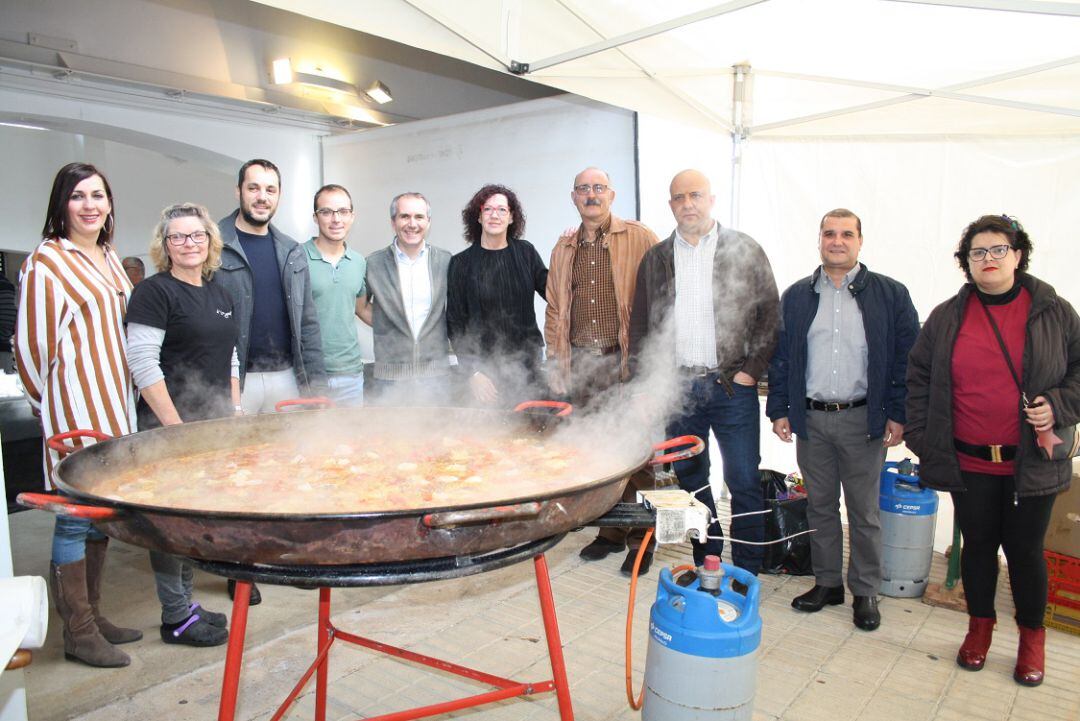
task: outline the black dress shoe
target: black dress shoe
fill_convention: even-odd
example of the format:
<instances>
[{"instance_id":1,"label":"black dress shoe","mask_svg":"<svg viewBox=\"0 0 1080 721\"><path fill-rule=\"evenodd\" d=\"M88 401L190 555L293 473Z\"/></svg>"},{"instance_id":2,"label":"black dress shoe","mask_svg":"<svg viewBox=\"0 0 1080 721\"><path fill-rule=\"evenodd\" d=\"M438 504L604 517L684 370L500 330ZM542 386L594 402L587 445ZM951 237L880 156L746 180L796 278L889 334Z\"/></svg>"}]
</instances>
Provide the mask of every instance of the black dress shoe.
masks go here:
<instances>
[{"instance_id":1,"label":"black dress shoe","mask_svg":"<svg viewBox=\"0 0 1080 721\"><path fill-rule=\"evenodd\" d=\"M811 590L793 599L791 603L792 607L798 610L806 612L818 612L827 605L840 605L844 603L844 586L830 587L815 585Z\"/></svg>"},{"instance_id":2,"label":"black dress shoe","mask_svg":"<svg viewBox=\"0 0 1080 721\"><path fill-rule=\"evenodd\" d=\"M261 602L261 594L256 584L252 583L249 601L249 606L259 605ZM230 600L234 600L235 596L236 581L232 579L228 579L227 585L228 593Z\"/></svg>"},{"instance_id":3,"label":"black dress shoe","mask_svg":"<svg viewBox=\"0 0 1080 721\"><path fill-rule=\"evenodd\" d=\"M625 547L624 543L615 542L601 537L598 537L579 551L579 556L583 559L590 561L600 560L606 557L612 553L622 551Z\"/></svg>"},{"instance_id":4,"label":"black dress shoe","mask_svg":"<svg viewBox=\"0 0 1080 721\"><path fill-rule=\"evenodd\" d=\"M868 631L873 631L879 627L881 619L876 596L855 596L853 604L854 611L853 616L854 625L859 628Z\"/></svg>"},{"instance_id":5,"label":"black dress shoe","mask_svg":"<svg viewBox=\"0 0 1080 721\"><path fill-rule=\"evenodd\" d=\"M638 549L631 549L625 558L620 569L622 574L628 577L632 575L634 565L638 551ZM653 557L653 552L646 551L643 556L638 571L638 577L647 573L651 565Z\"/></svg>"}]
</instances>

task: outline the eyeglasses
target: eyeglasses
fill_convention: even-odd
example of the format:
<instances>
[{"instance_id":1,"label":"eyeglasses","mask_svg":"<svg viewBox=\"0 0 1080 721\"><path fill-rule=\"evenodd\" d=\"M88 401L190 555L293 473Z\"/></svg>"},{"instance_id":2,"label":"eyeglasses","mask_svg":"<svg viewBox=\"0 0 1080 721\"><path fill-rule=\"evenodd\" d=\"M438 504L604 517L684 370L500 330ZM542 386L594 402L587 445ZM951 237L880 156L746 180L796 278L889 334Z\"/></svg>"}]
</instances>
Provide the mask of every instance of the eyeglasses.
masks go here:
<instances>
[{"instance_id":1,"label":"eyeglasses","mask_svg":"<svg viewBox=\"0 0 1080 721\"><path fill-rule=\"evenodd\" d=\"M582 184L574 186L573 191L580 196L587 196L591 190L597 195L603 194L608 190L609 186L604 184Z\"/></svg>"},{"instance_id":2,"label":"eyeglasses","mask_svg":"<svg viewBox=\"0 0 1080 721\"><path fill-rule=\"evenodd\" d=\"M1013 249L1011 245L1003 244L993 246L989 248L977 248L971 249L968 253L968 258L972 261L979 262L984 260L988 255L994 259L1001 259L1005 257L1009 251Z\"/></svg>"},{"instance_id":3,"label":"eyeglasses","mask_svg":"<svg viewBox=\"0 0 1080 721\"><path fill-rule=\"evenodd\" d=\"M353 209L349 208L341 208L337 209L325 208L321 208L315 211L318 216L324 220L329 219L333 216L338 216L342 218L349 218L353 213Z\"/></svg>"},{"instance_id":4,"label":"eyeglasses","mask_svg":"<svg viewBox=\"0 0 1080 721\"><path fill-rule=\"evenodd\" d=\"M202 245L208 241L209 235L204 229L187 234L181 233L171 233L166 235L165 238L171 246L183 246L187 240L191 240L196 245Z\"/></svg>"},{"instance_id":5,"label":"eyeglasses","mask_svg":"<svg viewBox=\"0 0 1080 721\"><path fill-rule=\"evenodd\" d=\"M507 217L511 211L506 207L494 207L486 206L481 208L481 213L486 216L490 216L494 215L501 218Z\"/></svg>"}]
</instances>

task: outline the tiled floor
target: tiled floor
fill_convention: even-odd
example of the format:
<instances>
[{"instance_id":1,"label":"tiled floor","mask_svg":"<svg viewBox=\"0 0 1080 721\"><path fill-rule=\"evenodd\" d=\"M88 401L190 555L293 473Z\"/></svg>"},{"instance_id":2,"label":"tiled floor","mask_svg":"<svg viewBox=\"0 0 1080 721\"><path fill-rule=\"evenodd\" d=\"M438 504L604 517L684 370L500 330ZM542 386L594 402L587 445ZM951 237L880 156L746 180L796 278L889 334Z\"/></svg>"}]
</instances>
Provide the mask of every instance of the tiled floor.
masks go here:
<instances>
[{"instance_id":1,"label":"tiled floor","mask_svg":"<svg viewBox=\"0 0 1080 721\"><path fill-rule=\"evenodd\" d=\"M810 578L762 576L763 639L759 652L754 719L795 721L952 720L993 719L1052 721L1080 720L1080 637L1052 630L1047 635L1047 681L1037 689L1022 688L1011 680L1016 635L1005 581L999 595L1000 625L986 667L980 674L961 671L952 660L966 628L966 615L908 599L882 598L883 626L871 634L852 627L850 605L830 607L815 615L792 611L789 600L811 586ZM341 629L516 679L542 682L551 676L531 563L458 580L380 589L334 591L339 603L333 620ZM84 721L184 720L216 718L224 649L163 648L151 624L146 639L129 647L134 669L93 670L63 661L59 653L44 653L29 676L28 691L34 721L75 717ZM618 571L622 556L584 564L576 553L594 534L589 530L568 535L548 556L576 719L595 721L637 719L641 715L627 706L624 676L624 635L628 582ZM263 606L254 608L242 677L239 720L267 720L314 655L315 592L268 588ZM489 688L448 674L436 673L338 642L331 651L328 719L359 719L484 691ZM636 692L643 680L649 610L656 591L657 566L687 562L686 547L662 548L651 572L640 581L635 609L633 680ZM482 721L559 719L554 694L545 693L439 717ZM108 696L93 705L73 703L65 679L108 686ZM312 719L314 700L311 684L285 718ZM139 679L164 665L168 671L150 685ZM45 527L16 515L12 527ZM935 557L934 579L944 577L944 563ZM58 623L50 630L50 646L59 646ZM279 630L263 627L272 617ZM109 573L123 573L121 565L112 565Z\"/></svg>"}]
</instances>

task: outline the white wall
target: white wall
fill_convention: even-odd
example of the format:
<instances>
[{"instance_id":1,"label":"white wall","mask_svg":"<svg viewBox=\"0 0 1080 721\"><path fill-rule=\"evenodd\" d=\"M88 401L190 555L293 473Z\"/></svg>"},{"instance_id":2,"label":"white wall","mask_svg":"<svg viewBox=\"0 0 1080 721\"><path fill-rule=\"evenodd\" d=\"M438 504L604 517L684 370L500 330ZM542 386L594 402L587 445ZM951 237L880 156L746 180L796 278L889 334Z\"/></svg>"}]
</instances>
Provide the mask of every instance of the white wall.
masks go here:
<instances>
[{"instance_id":1,"label":"white wall","mask_svg":"<svg viewBox=\"0 0 1080 721\"><path fill-rule=\"evenodd\" d=\"M4 239L0 243L4 249L29 250L39 241L53 176L62 165L76 160L95 163L108 178L114 192L118 217L118 249L123 254L145 254L150 232L162 208L171 203L190 200L205 204L217 215L235 210L236 172L243 161L253 157L266 157L282 168L283 196L275 223L285 232L301 238L310 229L310 198L320 183L318 135L309 131L224 121L187 113L135 109L105 102L95 103L73 97L60 97L9 88L0 88L0 115L17 113L21 123L39 123L59 130L36 131L0 126L0 145L7 169L0 177L0 211L6 219Z\"/></svg>"}]
</instances>

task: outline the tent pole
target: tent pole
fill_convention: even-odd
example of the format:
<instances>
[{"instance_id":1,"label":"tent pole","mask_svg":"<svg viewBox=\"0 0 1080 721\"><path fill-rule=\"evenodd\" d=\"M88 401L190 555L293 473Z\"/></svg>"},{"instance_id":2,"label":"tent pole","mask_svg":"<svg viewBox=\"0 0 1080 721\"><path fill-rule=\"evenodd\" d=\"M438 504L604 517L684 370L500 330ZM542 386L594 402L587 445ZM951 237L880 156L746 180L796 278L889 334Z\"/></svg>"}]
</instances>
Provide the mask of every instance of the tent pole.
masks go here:
<instances>
[{"instance_id":1,"label":"tent pole","mask_svg":"<svg viewBox=\"0 0 1080 721\"><path fill-rule=\"evenodd\" d=\"M733 65L732 125L731 138L732 142L731 161L731 182L729 224L734 228L738 227L741 201L742 153L750 122L750 113L752 96L751 87L751 68L749 64Z\"/></svg>"}]
</instances>

